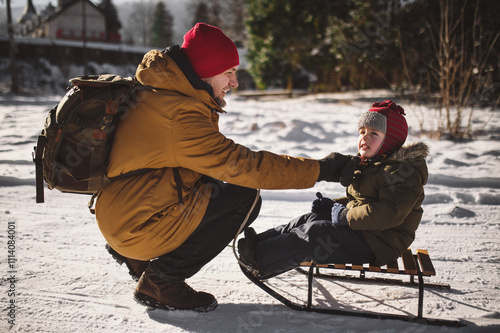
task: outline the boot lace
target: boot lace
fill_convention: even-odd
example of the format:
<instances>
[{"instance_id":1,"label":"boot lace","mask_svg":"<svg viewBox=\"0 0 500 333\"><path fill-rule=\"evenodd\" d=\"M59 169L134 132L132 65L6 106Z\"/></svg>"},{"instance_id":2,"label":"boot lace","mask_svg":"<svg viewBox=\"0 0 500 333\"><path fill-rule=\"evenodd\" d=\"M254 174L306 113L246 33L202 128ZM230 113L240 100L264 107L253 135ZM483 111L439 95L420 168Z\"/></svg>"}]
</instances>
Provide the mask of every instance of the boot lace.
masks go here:
<instances>
[{"instance_id":1,"label":"boot lace","mask_svg":"<svg viewBox=\"0 0 500 333\"><path fill-rule=\"evenodd\" d=\"M176 288L180 290L181 290L182 293L186 295L194 295L198 293L197 291L196 291L186 283L185 282L181 282L176 284Z\"/></svg>"}]
</instances>

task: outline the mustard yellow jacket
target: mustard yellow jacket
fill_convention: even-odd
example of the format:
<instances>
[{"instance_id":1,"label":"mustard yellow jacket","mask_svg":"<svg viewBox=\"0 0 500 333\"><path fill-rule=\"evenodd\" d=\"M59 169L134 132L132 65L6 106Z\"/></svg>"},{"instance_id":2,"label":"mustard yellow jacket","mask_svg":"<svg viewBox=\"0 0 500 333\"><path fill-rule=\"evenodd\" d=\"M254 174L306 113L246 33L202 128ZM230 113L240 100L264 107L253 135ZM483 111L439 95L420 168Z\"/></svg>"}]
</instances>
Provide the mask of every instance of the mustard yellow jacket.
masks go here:
<instances>
[{"instance_id":1,"label":"mustard yellow jacket","mask_svg":"<svg viewBox=\"0 0 500 333\"><path fill-rule=\"evenodd\" d=\"M110 156L107 176L114 177L135 170L151 168L156 170L115 181L101 190L96 203L96 217L98 225L107 242L117 251L127 257L142 260L149 260L170 252L180 246L198 226L206 210L211 195L211 185L201 182L200 178L205 175L230 183L250 188L273 189L312 188L319 175L319 164L316 160L279 155L264 151L253 151L232 141L220 133L218 126L219 113L224 112L217 104L183 57L177 45L164 52L153 50L145 55L136 72L136 77L142 84L154 87L154 90L140 91L137 96L137 102L119 124ZM182 196L184 204L179 202L173 168L178 168L182 182Z\"/></svg>"}]
</instances>

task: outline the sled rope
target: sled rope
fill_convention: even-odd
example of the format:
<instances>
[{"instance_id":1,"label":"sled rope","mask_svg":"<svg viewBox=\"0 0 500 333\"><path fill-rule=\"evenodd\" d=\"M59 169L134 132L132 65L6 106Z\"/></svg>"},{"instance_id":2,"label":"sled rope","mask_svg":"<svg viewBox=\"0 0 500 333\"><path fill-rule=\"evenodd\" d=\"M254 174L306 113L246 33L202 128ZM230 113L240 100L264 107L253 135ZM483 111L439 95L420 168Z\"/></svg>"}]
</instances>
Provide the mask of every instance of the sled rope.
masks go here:
<instances>
[{"instance_id":1,"label":"sled rope","mask_svg":"<svg viewBox=\"0 0 500 333\"><path fill-rule=\"evenodd\" d=\"M237 260L239 264L249 271L252 272L255 270L251 267L242 262L237 254L236 249L236 241L239 235L243 230L247 222L257 203L260 196L260 189L257 189L257 193L254 201L244 220L241 225L233 240L233 245L232 243L233 251L234 255Z\"/></svg>"}]
</instances>

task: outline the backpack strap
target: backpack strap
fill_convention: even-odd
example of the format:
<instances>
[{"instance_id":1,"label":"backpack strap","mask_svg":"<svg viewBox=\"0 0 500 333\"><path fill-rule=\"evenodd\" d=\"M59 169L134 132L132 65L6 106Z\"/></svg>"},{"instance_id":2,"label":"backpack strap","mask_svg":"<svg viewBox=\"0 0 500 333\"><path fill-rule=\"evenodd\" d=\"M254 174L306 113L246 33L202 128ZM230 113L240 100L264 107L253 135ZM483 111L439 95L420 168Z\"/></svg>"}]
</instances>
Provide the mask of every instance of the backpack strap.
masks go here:
<instances>
[{"instance_id":1,"label":"backpack strap","mask_svg":"<svg viewBox=\"0 0 500 333\"><path fill-rule=\"evenodd\" d=\"M149 172L155 170L159 170L152 168L145 168L131 171L121 175L114 177L108 178L110 183L116 180L127 178ZM178 197L180 204L184 204L182 196L182 182L178 167L173 168L174 176L174 180L176 184L177 191ZM95 208L93 208L98 193L94 193L91 198L87 205L91 214L95 215ZM41 178L42 184L42 201L43 199L43 173ZM37 174L37 201L38 199L38 172Z\"/></svg>"},{"instance_id":2,"label":"backpack strap","mask_svg":"<svg viewBox=\"0 0 500 333\"><path fill-rule=\"evenodd\" d=\"M107 178L111 181L109 182L114 182L114 181L131 177L139 175L150 172L151 171L158 170L160 169L154 168L142 168L144 169L139 169L127 172L123 174L113 177Z\"/></svg>"},{"instance_id":3,"label":"backpack strap","mask_svg":"<svg viewBox=\"0 0 500 333\"><path fill-rule=\"evenodd\" d=\"M44 201L43 166L42 161L43 153L47 138L43 134L38 136L37 144L34 148L34 152L32 153L33 161L35 164L35 171L36 193L36 203L43 203Z\"/></svg>"},{"instance_id":4,"label":"backpack strap","mask_svg":"<svg viewBox=\"0 0 500 333\"><path fill-rule=\"evenodd\" d=\"M95 208L93 208L95 201L96 198L98 194L98 192L96 193L94 193L88 203L87 206L89 210L92 215L95 215Z\"/></svg>"}]
</instances>

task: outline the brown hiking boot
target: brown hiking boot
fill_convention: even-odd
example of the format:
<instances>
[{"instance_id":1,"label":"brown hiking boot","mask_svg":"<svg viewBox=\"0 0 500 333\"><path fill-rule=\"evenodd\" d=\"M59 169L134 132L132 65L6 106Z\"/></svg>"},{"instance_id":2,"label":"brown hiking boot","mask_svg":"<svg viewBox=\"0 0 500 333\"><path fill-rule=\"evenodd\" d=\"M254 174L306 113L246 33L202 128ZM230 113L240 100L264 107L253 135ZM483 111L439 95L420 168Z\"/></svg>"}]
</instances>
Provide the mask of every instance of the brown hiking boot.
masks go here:
<instances>
[{"instance_id":1,"label":"brown hiking boot","mask_svg":"<svg viewBox=\"0 0 500 333\"><path fill-rule=\"evenodd\" d=\"M121 255L117 252L108 244L104 247L121 266L124 262L129 270L129 273L133 280L138 281L143 273L149 265L149 261L144 261L128 258Z\"/></svg>"},{"instance_id":2,"label":"brown hiking boot","mask_svg":"<svg viewBox=\"0 0 500 333\"><path fill-rule=\"evenodd\" d=\"M141 277L134 293L134 297L137 302L152 309L159 308L166 310L189 310L199 312L207 312L215 309L218 304L214 296L208 293L195 291L188 285L184 282L168 282L163 280L154 273L151 268L147 268Z\"/></svg>"}]
</instances>

